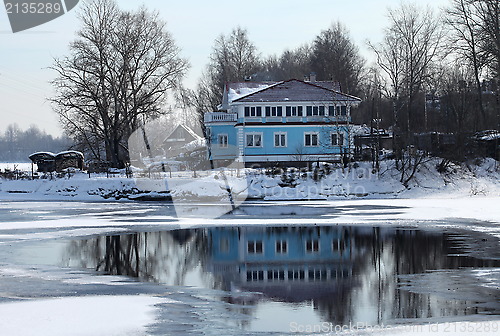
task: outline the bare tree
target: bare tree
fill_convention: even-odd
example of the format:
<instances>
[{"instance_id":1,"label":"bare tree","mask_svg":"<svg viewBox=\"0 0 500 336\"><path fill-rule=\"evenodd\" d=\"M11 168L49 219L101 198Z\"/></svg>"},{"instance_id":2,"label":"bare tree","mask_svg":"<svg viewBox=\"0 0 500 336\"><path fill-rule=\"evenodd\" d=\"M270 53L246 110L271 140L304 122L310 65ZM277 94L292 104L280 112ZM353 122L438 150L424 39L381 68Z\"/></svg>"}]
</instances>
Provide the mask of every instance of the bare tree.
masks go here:
<instances>
[{"instance_id":1,"label":"bare tree","mask_svg":"<svg viewBox=\"0 0 500 336\"><path fill-rule=\"evenodd\" d=\"M364 68L365 61L360 55L358 49L351 39L347 28L339 22L334 24L328 29L321 32L313 42L311 60L312 71L316 72L318 80L334 80L340 82L343 91L355 95L360 95L360 83Z\"/></svg>"},{"instance_id":2,"label":"bare tree","mask_svg":"<svg viewBox=\"0 0 500 336\"><path fill-rule=\"evenodd\" d=\"M488 64L493 73L493 76L498 80L500 80L500 3L496 0L470 0L473 4L477 12L479 28L481 33L481 46L488 56Z\"/></svg>"},{"instance_id":3,"label":"bare tree","mask_svg":"<svg viewBox=\"0 0 500 336\"><path fill-rule=\"evenodd\" d=\"M444 31L439 20L429 8L423 10L412 4L402 3L398 8L389 10L390 26L386 29L383 41L376 45L371 44L371 49L377 54L377 62L381 69L388 75L391 86L395 109L395 121L406 134L408 142L411 132L415 126L415 122L413 114L415 101L418 95L422 90L424 85L432 75L433 65L442 55L442 42ZM400 114L404 109L406 113L403 120Z\"/></svg>"},{"instance_id":4,"label":"bare tree","mask_svg":"<svg viewBox=\"0 0 500 336\"><path fill-rule=\"evenodd\" d=\"M293 79L302 79L311 72L311 47L306 44L293 50L285 50L281 55L269 57L264 63L264 68L269 78L266 79L276 81Z\"/></svg>"},{"instance_id":5,"label":"bare tree","mask_svg":"<svg viewBox=\"0 0 500 336\"><path fill-rule=\"evenodd\" d=\"M473 123L476 125L475 130L481 127L484 127L486 116L483 101L481 79L481 73L485 63L484 55L481 51L480 43L481 35L478 13L475 7L475 3L470 0L452 0L452 6L446 12L447 16L446 21L454 33L449 44L452 50L462 59L472 66L474 73L474 79L476 87L480 121Z\"/></svg>"},{"instance_id":6,"label":"bare tree","mask_svg":"<svg viewBox=\"0 0 500 336\"><path fill-rule=\"evenodd\" d=\"M247 31L240 27L236 27L229 36L221 35L215 40L212 53L210 57L210 61L199 82L196 95L193 102L197 105L197 110L201 118L204 112L217 109L217 107L221 102L225 83L233 81L242 81L254 74L260 69L260 58L257 52L255 45L249 40Z\"/></svg>"},{"instance_id":7,"label":"bare tree","mask_svg":"<svg viewBox=\"0 0 500 336\"><path fill-rule=\"evenodd\" d=\"M144 7L134 12L120 10L114 0L96 0L85 5L80 14L81 28L77 34L77 38L70 46L70 55L54 61L52 68L58 73L53 83L57 93L52 101L65 131L76 139L98 159L101 155L101 147L104 148L106 159L115 167L122 167L129 161L127 143L128 137L145 121L165 113L162 107L167 91L176 87L188 66L186 61L179 57L179 51L158 14L147 11Z\"/></svg>"}]
</instances>

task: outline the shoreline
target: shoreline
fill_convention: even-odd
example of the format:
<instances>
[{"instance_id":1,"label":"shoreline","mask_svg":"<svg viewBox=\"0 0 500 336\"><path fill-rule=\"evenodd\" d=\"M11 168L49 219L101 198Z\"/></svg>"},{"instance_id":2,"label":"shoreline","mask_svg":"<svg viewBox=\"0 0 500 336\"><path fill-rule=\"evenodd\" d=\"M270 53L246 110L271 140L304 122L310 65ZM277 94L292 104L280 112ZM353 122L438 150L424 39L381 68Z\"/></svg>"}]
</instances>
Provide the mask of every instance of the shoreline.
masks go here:
<instances>
[{"instance_id":1,"label":"shoreline","mask_svg":"<svg viewBox=\"0 0 500 336\"><path fill-rule=\"evenodd\" d=\"M0 201L94 201L98 202L115 201L146 202L203 201L214 202L228 200L228 185L233 194L241 200L254 201L316 201L372 199L455 198L488 196L489 197L500 197L500 170L498 162L492 159L486 159L479 165L451 166L448 172L440 173L435 169L439 159L435 158L420 167L411 183L406 188L400 181L399 172L391 165L391 161L382 161L380 172L374 172L369 162L358 162L355 168L345 169L337 168L318 176L318 172L303 172L288 170L275 175L263 170L258 171L249 169L239 173L230 172L226 178L222 179L213 171L200 173L186 172L176 172L173 177L167 176L153 178L143 177L129 178L116 176L107 178L105 174L90 176L82 171L67 178L10 180L0 179Z\"/></svg>"}]
</instances>

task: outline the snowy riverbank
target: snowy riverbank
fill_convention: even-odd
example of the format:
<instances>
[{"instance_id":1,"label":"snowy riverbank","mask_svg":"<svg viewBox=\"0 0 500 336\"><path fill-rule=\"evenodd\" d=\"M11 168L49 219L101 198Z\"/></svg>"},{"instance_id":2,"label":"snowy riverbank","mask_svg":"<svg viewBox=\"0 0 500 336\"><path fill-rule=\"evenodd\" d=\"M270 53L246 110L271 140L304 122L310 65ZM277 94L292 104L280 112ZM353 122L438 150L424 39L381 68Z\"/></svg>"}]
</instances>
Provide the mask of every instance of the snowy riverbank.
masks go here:
<instances>
[{"instance_id":1,"label":"snowy riverbank","mask_svg":"<svg viewBox=\"0 0 500 336\"><path fill-rule=\"evenodd\" d=\"M273 174L260 170L246 170L231 177L231 182L240 184L236 191L246 189L240 185L249 186L245 191L250 199L277 200L329 200L366 198L370 199L440 197L451 198L473 196L482 196L495 197L500 196L500 164L492 159L487 159L477 164L450 165L444 173L437 172L438 159L431 159L420 167L406 189L400 181L400 172L396 170L393 161L382 161L380 171L374 171L368 162L356 163L348 169L339 168L316 172L302 172L290 170ZM82 173L74 175L69 178L40 179L32 180L0 180L0 200L68 200L83 201L168 199L169 185L177 185L177 189L173 191L174 196L194 199L205 198L218 199L228 197L222 179L214 178L214 174L198 173L195 178L193 172L181 172L166 176L162 179L145 177L134 178L114 177L108 178L104 175L89 175Z\"/></svg>"}]
</instances>

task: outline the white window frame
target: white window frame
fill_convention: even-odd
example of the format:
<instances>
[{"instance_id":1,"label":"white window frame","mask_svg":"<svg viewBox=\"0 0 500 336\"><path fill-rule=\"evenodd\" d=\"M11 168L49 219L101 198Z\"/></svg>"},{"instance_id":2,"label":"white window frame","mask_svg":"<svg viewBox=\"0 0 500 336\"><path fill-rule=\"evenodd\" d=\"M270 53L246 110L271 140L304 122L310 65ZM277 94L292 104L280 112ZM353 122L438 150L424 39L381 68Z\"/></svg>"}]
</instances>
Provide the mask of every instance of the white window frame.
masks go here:
<instances>
[{"instance_id":1,"label":"white window frame","mask_svg":"<svg viewBox=\"0 0 500 336\"><path fill-rule=\"evenodd\" d=\"M304 147L318 147L319 145L319 132L304 132ZM310 145L307 145L306 138L308 134L310 137ZM314 142L312 141L313 135L317 136L316 137L316 143L315 145L311 144Z\"/></svg>"},{"instance_id":2,"label":"white window frame","mask_svg":"<svg viewBox=\"0 0 500 336\"><path fill-rule=\"evenodd\" d=\"M292 106L288 105L290 106L285 106L285 116L290 118L291 117L302 117L303 112L303 107L301 106ZM288 116L287 109L290 109L290 116Z\"/></svg>"},{"instance_id":3,"label":"white window frame","mask_svg":"<svg viewBox=\"0 0 500 336\"><path fill-rule=\"evenodd\" d=\"M218 144L220 148L228 148L228 134L224 133L220 133L222 134L218 134ZM222 140L225 139L225 142Z\"/></svg>"},{"instance_id":4,"label":"white window frame","mask_svg":"<svg viewBox=\"0 0 500 336\"><path fill-rule=\"evenodd\" d=\"M345 138L344 133L342 132L331 132L330 137L330 142L331 146L344 146ZM334 134L336 137L336 143L333 142L333 138ZM340 138L341 142L339 144L339 140Z\"/></svg>"},{"instance_id":5,"label":"white window frame","mask_svg":"<svg viewBox=\"0 0 500 336\"><path fill-rule=\"evenodd\" d=\"M261 118L262 116L262 107L260 106L245 106L244 109L244 116L248 118ZM245 109L247 108L249 109L248 116L246 114ZM258 115L257 111L260 107L260 116Z\"/></svg>"},{"instance_id":6,"label":"white window frame","mask_svg":"<svg viewBox=\"0 0 500 336\"><path fill-rule=\"evenodd\" d=\"M278 118L283 117L283 110L285 110L285 116L286 114L286 109L287 108L283 109L283 106L265 106L263 110L265 111L263 113L265 117L274 118ZM280 110L278 114L278 109ZM269 111L269 116L268 113L268 109Z\"/></svg>"},{"instance_id":7,"label":"white window frame","mask_svg":"<svg viewBox=\"0 0 500 336\"><path fill-rule=\"evenodd\" d=\"M247 241L247 254L250 255L263 255L264 253L264 242L261 240L251 240ZM257 252L257 244L260 244L261 250L260 248L260 252ZM250 249L250 244L252 247L252 249Z\"/></svg>"},{"instance_id":8,"label":"white window frame","mask_svg":"<svg viewBox=\"0 0 500 336\"><path fill-rule=\"evenodd\" d=\"M261 132L250 132L245 134L245 147L252 148L262 148L263 146L263 133ZM258 146L255 145L255 138L256 136L260 136L260 145ZM252 136L252 145L248 145L248 136Z\"/></svg>"},{"instance_id":9,"label":"white window frame","mask_svg":"<svg viewBox=\"0 0 500 336\"><path fill-rule=\"evenodd\" d=\"M277 147L282 148L287 147L288 142L287 137L287 132L274 132L273 135L273 139L274 147ZM276 141L276 136L279 136L279 143L277 146ZM283 144L281 140L283 139L281 136L283 136L284 134L284 144Z\"/></svg>"},{"instance_id":10,"label":"white window frame","mask_svg":"<svg viewBox=\"0 0 500 336\"><path fill-rule=\"evenodd\" d=\"M305 252L308 254L315 254L320 253L320 240L318 239L307 239L305 242ZM308 246L307 246L310 241L312 245L311 244L312 249L310 250L308 250ZM317 242L317 249L314 248L316 244L314 243Z\"/></svg>"},{"instance_id":11,"label":"white window frame","mask_svg":"<svg viewBox=\"0 0 500 336\"><path fill-rule=\"evenodd\" d=\"M246 280L248 282L252 282L263 281L265 280L264 276L265 274L264 270L249 270L251 271L247 271L247 275Z\"/></svg>"},{"instance_id":12,"label":"white window frame","mask_svg":"<svg viewBox=\"0 0 500 336\"><path fill-rule=\"evenodd\" d=\"M276 240L275 245L275 253L281 255L287 255L288 253L288 241L286 240L280 239L282 240ZM285 252L282 251L285 250Z\"/></svg>"}]
</instances>

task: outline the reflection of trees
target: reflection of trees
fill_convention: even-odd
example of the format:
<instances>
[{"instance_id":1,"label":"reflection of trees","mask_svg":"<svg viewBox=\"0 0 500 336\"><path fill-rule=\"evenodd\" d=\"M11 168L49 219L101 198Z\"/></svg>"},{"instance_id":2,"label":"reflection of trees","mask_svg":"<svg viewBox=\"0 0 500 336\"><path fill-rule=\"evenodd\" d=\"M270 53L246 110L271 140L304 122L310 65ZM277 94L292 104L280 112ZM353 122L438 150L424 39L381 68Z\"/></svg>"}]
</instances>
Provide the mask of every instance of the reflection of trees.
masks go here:
<instances>
[{"instance_id":1,"label":"reflection of trees","mask_svg":"<svg viewBox=\"0 0 500 336\"><path fill-rule=\"evenodd\" d=\"M359 321L379 324L392 318L423 318L444 315L452 310L457 315L475 313L476 309L466 303L455 301L437 300L430 295L418 294L405 290L398 290L399 280L399 275L424 273L431 270L454 269L465 267L493 267L498 266L498 262L457 255L460 251L447 234L433 233L414 230L398 230L374 228L371 233L355 234L355 241L357 257L355 261L354 276L357 280L355 293L346 292L336 297L330 297L318 301L314 304L329 322L340 324ZM356 306L369 306L376 307L376 316L370 316L368 322L366 316L356 316ZM435 284L437 288L442 284Z\"/></svg>"},{"instance_id":2,"label":"reflection of trees","mask_svg":"<svg viewBox=\"0 0 500 336\"><path fill-rule=\"evenodd\" d=\"M213 229L181 230L100 237L71 242L66 251L67 265L90 268L110 274L125 275L172 285L190 285L186 281L188 273L196 270L207 288L218 289L229 292L220 299L230 304L228 309L236 313L251 316L260 300L268 300L276 294L279 300L287 301L284 286L294 285L293 290L301 291L302 297L310 294L309 300L326 321L336 324L347 324L351 322L381 323L396 318L421 318L452 314L456 315L474 313L474 306L463 302L439 300L429 295L413 293L407 290L399 290L400 275L425 273L430 270L455 269L462 267L498 267L498 261L483 260L457 255L460 251L448 235L414 230L402 230L376 228L360 230L352 227L297 227L284 226L280 227L256 228L233 227ZM246 230L262 230L262 237L280 237L286 234L303 238L326 233L334 230L349 240L349 259L320 261L328 269L352 267L352 276L300 284L282 283L262 284L263 288L253 287L257 291L262 290L263 295L252 294L233 290L232 285L240 285L240 261L237 257L214 266L212 233L223 229L226 238L242 239ZM302 266L302 261L294 260L296 267ZM367 316L367 311L374 311L373 315ZM274 261L265 260L264 266ZM248 322L241 321L243 329ZM437 287L447 285L436 283ZM275 262L280 266L284 262Z\"/></svg>"},{"instance_id":3,"label":"reflection of trees","mask_svg":"<svg viewBox=\"0 0 500 336\"><path fill-rule=\"evenodd\" d=\"M196 268L202 255L206 254L207 250L205 235L204 231L184 230L171 231L148 233L139 233L109 236L71 242L67 248L65 258L68 265L79 267L90 268L112 275L124 275L139 278L145 280L178 285L184 285L186 274Z\"/></svg>"}]
</instances>

